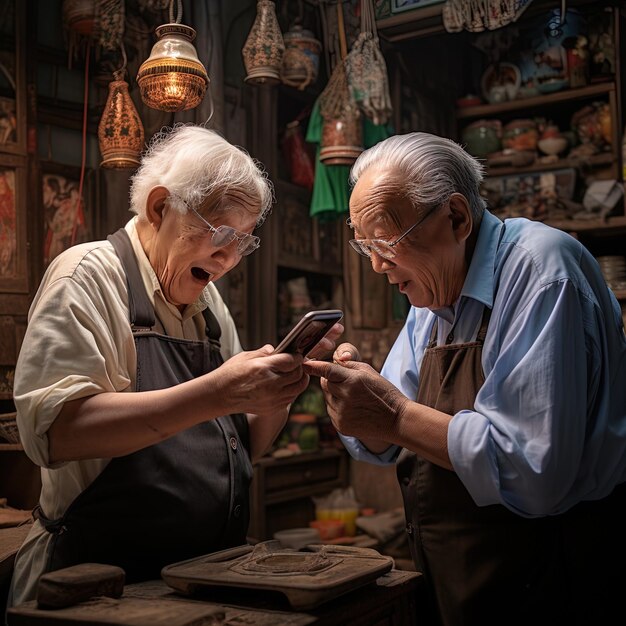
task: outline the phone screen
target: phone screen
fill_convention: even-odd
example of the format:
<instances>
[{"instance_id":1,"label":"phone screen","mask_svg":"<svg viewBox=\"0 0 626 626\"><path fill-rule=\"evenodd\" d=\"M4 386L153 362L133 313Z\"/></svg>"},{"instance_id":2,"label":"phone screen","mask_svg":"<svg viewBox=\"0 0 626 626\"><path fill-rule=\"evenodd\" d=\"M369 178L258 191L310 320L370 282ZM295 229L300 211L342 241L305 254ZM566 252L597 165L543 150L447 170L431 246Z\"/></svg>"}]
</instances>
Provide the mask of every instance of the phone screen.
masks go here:
<instances>
[{"instance_id":1,"label":"phone screen","mask_svg":"<svg viewBox=\"0 0 626 626\"><path fill-rule=\"evenodd\" d=\"M332 327L336 323L344 316L340 310L325 310L307 313L278 346L274 352L302 353L305 357L316 346Z\"/></svg>"}]
</instances>

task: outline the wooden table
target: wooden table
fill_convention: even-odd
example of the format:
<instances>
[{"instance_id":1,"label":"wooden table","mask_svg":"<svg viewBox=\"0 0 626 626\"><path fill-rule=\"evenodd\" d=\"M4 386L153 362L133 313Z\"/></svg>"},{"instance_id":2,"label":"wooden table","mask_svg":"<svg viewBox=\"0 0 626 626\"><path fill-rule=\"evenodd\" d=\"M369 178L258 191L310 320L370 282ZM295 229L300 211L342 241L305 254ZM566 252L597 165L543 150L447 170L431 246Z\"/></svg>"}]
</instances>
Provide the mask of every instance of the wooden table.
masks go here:
<instances>
[{"instance_id":1,"label":"wooden table","mask_svg":"<svg viewBox=\"0 0 626 626\"><path fill-rule=\"evenodd\" d=\"M376 625L411 626L422 626L419 617L420 594L423 588L421 574L395 569L370 584L306 612L294 612L280 595L250 594L240 589L232 590L223 589L191 598L180 595L173 591L162 581L153 581L126 586L121 599L97 598L65 609L43 610L37 608L34 601L8 610L8 626L72 626L92 624L104 624L119 626L182 626L215 625L303 626L313 624L317 626L372 626Z\"/></svg>"}]
</instances>

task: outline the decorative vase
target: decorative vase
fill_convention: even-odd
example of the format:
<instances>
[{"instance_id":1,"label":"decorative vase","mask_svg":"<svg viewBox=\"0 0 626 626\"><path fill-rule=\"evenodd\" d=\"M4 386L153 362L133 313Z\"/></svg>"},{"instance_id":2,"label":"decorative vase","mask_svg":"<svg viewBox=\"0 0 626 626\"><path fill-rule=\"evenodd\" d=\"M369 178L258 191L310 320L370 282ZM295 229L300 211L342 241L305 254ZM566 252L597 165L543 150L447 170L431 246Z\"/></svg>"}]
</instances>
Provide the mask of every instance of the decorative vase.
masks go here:
<instances>
[{"instance_id":1,"label":"decorative vase","mask_svg":"<svg viewBox=\"0 0 626 626\"><path fill-rule=\"evenodd\" d=\"M114 80L109 85L109 94L98 129L99 144L103 159L101 166L105 168L133 168L139 166L139 156L144 146L144 130L138 113L130 96L127 83L123 80Z\"/></svg>"},{"instance_id":2,"label":"decorative vase","mask_svg":"<svg viewBox=\"0 0 626 626\"><path fill-rule=\"evenodd\" d=\"M359 112L351 109L342 116L332 119L325 119L322 128L322 134L320 154L320 161L326 165L352 165L363 150L362 139L362 125Z\"/></svg>"},{"instance_id":3,"label":"decorative vase","mask_svg":"<svg viewBox=\"0 0 626 626\"><path fill-rule=\"evenodd\" d=\"M281 79L284 84L303 90L317 79L319 68L319 62L321 50L321 43L314 36L312 32L299 25L295 26L283 36L285 47L282 63Z\"/></svg>"},{"instance_id":4,"label":"decorative vase","mask_svg":"<svg viewBox=\"0 0 626 626\"><path fill-rule=\"evenodd\" d=\"M280 73L285 46L276 15L274 2L267 0L260 0L257 4L257 15L243 48L242 55L247 74L245 81L255 84L273 85L280 82Z\"/></svg>"}]
</instances>

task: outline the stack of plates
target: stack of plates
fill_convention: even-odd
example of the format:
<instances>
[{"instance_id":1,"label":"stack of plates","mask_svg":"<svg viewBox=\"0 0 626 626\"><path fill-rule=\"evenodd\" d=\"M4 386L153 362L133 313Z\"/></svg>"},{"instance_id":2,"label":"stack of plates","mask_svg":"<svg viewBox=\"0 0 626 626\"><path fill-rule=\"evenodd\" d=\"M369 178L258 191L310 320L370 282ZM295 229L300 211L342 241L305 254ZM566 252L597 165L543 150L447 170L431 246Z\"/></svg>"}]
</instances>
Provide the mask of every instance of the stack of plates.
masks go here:
<instances>
[{"instance_id":1,"label":"stack of plates","mask_svg":"<svg viewBox=\"0 0 626 626\"><path fill-rule=\"evenodd\" d=\"M599 256L597 259L604 277L611 289L618 290L626 289L626 257L622 256Z\"/></svg>"}]
</instances>

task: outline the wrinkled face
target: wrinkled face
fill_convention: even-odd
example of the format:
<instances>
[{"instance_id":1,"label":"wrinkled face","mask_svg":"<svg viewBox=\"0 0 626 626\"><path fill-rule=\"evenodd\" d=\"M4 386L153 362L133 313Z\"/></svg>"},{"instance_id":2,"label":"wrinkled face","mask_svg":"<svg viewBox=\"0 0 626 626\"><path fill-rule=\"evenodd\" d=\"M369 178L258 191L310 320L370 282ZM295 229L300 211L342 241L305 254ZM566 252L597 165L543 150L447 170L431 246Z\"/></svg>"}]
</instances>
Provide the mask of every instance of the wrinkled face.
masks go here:
<instances>
[{"instance_id":1,"label":"wrinkled face","mask_svg":"<svg viewBox=\"0 0 626 626\"><path fill-rule=\"evenodd\" d=\"M167 300L173 304L180 307L195 302L208 283L217 280L238 264L242 257L237 250L237 239L224 247L216 247L212 242L213 234L203 221L191 211L183 215L165 203L160 224L148 245L144 247ZM212 217L199 213L216 228L221 225L226 225L250 235L256 226L256 217L242 207L232 206L228 211Z\"/></svg>"},{"instance_id":2,"label":"wrinkled face","mask_svg":"<svg viewBox=\"0 0 626 626\"><path fill-rule=\"evenodd\" d=\"M370 260L374 271L385 274L390 283L398 286L400 292L406 294L412 306L436 309L452 305L459 296L467 273L466 242L472 227L471 219L465 198L459 194L453 194L449 200L439 207L426 207L416 210L409 200L397 192L402 188L402 180L391 173L371 167L363 173L355 185L350 200L350 213L355 239L381 239L392 243L430 210L430 214L424 220L393 248L395 255L392 259L387 259L372 251Z\"/></svg>"}]
</instances>

